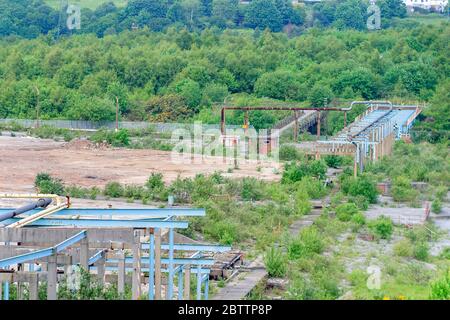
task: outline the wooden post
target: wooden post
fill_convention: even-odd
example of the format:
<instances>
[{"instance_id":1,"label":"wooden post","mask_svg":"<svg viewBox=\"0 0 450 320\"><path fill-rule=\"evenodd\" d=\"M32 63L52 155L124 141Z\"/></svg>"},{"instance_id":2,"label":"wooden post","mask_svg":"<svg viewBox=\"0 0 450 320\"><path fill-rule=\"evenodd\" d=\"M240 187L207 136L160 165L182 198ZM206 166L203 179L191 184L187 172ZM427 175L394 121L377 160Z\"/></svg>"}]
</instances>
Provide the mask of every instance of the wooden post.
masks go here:
<instances>
[{"instance_id":1,"label":"wooden post","mask_svg":"<svg viewBox=\"0 0 450 320\"><path fill-rule=\"evenodd\" d=\"M57 280L57 258L56 253L48 258L48 262L47 283L47 300L57 300L57 292L56 288Z\"/></svg>"},{"instance_id":2,"label":"wooden post","mask_svg":"<svg viewBox=\"0 0 450 320\"><path fill-rule=\"evenodd\" d=\"M348 112L344 111L344 128L348 127L347 126L347 113Z\"/></svg>"},{"instance_id":3,"label":"wooden post","mask_svg":"<svg viewBox=\"0 0 450 320\"><path fill-rule=\"evenodd\" d=\"M185 270L184 277L184 293L183 291L184 296L184 300L190 300L190 275L191 267L188 263L188 265L185 265L184 272Z\"/></svg>"},{"instance_id":4,"label":"wooden post","mask_svg":"<svg viewBox=\"0 0 450 320\"><path fill-rule=\"evenodd\" d=\"M29 290L29 300L39 300L38 291L39 293L39 274L37 273L32 273L31 275L30 273Z\"/></svg>"},{"instance_id":5,"label":"wooden post","mask_svg":"<svg viewBox=\"0 0 450 320\"><path fill-rule=\"evenodd\" d=\"M140 239L139 234L136 230L134 235L133 252L133 263L132 286L132 299L134 300L138 300L141 294L141 254Z\"/></svg>"},{"instance_id":6,"label":"wooden post","mask_svg":"<svg viewBox=\"0 0 450 320\"><path fill-rule=\"evenodd\" d=\"M161 300L161 229L156 227L155 232L155 300Z\"/></svg>"},{"instance_id":7,"label":"wooden post","mask_svg":"<svg viewBox=\"0 0 450 320\"><path fill-rule=\"evenodd\" d=\"M125 256L122 250L118 255L118 280L117 287L119 295L124 293L125 289Z\"/></svg>"}]
</instances>

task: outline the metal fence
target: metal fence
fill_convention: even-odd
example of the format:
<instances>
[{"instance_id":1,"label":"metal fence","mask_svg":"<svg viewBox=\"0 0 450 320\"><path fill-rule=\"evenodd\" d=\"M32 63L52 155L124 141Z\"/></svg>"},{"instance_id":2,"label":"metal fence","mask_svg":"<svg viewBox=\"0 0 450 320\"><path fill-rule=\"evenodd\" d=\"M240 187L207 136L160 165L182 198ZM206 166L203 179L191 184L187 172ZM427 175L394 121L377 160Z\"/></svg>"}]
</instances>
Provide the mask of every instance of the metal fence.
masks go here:
<instances>
[{"instance_id":1,"label":"metal fence","mask_svg":"<svg viewBox=\"0 0 450 320\"><path fill-rule=\"evenodd\" d=\"M98 121L72 120L39 120L39 126L50 126L64 129L86 131L95 131L103 128L108 129L115 129L117 124L113 121ZM119 129L149 129L157 132L168 133L172 132L176 129L185 129L192 131L195 125L191 123L164 123L156 122L134 121L120 121L118 124ZM11 125L16 124L25 128L33 128L37 126L37 120L23 119L0 119L0 124L7 124ZM215 129L220 129L220 124L202 124L202 130ZM227 125L227 128L232 129L241 128L241 126L235 125Z\"/></svg>"}]
</instances>

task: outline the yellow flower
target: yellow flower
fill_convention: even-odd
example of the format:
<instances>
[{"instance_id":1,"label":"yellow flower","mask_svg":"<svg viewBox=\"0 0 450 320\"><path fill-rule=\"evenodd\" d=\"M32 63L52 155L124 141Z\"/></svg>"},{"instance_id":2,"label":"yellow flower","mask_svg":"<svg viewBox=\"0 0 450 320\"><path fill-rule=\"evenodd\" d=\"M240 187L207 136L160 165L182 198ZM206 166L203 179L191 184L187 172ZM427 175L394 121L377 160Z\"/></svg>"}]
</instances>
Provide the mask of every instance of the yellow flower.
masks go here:
<instances>
[{"instance_id":1,"label":"yellow flower","mask_svg":"<svg viewBox=\"0 0 450 320\"><path fill-rule=\"evenodd\" d=\"M383 300L390 300L390 297L389 296L385 296L384 295Z\"/></svg>"},{"instance_id":2,"label":"yellow flower","mask_svg":"<svg viewBox=\"0 0 450 320\"><path fill-rule=\"evenodd\" d=\"M406 300L406 297L402 295L399 295L398 298L400 300Z\"/></svg>"}]
</instances>

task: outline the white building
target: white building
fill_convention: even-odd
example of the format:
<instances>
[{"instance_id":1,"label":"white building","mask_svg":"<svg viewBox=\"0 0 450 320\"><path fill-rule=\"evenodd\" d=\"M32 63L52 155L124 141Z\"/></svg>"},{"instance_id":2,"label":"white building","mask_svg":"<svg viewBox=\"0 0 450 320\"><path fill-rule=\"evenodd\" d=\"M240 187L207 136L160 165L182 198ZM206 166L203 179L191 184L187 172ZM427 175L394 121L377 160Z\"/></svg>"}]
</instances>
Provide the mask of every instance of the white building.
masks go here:
<instances>
[{"instance_id":1,"label":"white building","mask_svg":"<svg viewBox=\"0 0 450 320\"><path fill-rule=\"evenodd\" d=\"M444 12L444 10L447 4L448 4L448 0L402 0L410 11L414 11L415 6L416 7L432 11L440 12Z\"/></svg>"}]
</instances>

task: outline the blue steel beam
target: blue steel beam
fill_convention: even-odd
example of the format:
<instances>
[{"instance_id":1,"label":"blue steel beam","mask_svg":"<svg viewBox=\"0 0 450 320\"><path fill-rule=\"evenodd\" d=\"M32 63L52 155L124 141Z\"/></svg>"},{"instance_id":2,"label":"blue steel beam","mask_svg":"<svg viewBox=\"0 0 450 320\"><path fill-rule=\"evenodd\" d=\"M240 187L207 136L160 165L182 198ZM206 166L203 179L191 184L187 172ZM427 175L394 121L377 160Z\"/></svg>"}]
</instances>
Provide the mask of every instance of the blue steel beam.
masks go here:
<instances>
[{"instance_id":1,"label":"blue steel beam","mask_svg":"<svg viewBox=\"0 0 450 320\"><path fill-rule=\"evenodd\" d=\"M114 266L107 266L106 265L105 270L110 271L118 271L118 268ZM202 268L200 270L201 275L202 274L209 274L211 270L210 269ZM197 274L198 272L198 268L196 267L190 269L192 274ZM147 267L141 267L141 272L149 272L149 268ZM126 272L131 272L134 270L133 267L126 267ZM169 270L166 268L161 268L161 272L165 273L169 273ZM97 268L96 266L92 266L91 268L90 266L90 270L97 270Z\"/></svg>"},{"instance_id":2,"label":"blue steel beam","mask_svg":"<svg viewBox=\"0 0 450 320\"><path fill-rule=\"evenodd\" d=\"M219 252L226 252L231 250L230 246L215 245L201 244L174 244L174 250L192 251L196 251ZM169 248L169 244L162 244L161 247L162 250L168 250ZM147 243L143 243L145 244L142 244L142 249L149 249L149 245Z\"/></svg>"},{"instance_id":3,"label":"blue steel beam","mask_svg":"<svg viewBox=\"0 0 450 320\"><path fill-rule=\"evenodd\" d=\"M62 251L68 247L78 242L86 237L88 231L84 230L71 237L52 247L31 252L23 254L0 260L0 268L4 268L11 265L22 263L24 263L28 261L35 260L50 256L57 253Z\"/></svg>"},{"instance_id":4,"label":"blue steel beam","mask_svg":"<svg viewBox=\"0 0 450 320\"><path fill-rule=\"evenodd\" d=\"M69 227L92 228L113 228L117 227L126 228L179 228L183 229L188 227L188 221L173 221L151 220L131 220L87 219L66 219L44 218L30 223L29 226L65 226ZM10 224L22 220L19 218L13 218L3 221L6 224Z\"/></svg>"},{"instance_id":5,"label":"blue steel beam","mask_svg":"<svg viewBox=\"0 0 450 320\"><path fill-rule=\"evenodd\" d=\"M100 250L91 257L90 257L88 261L88 265L90 266L94 264L103 257L104 251L105 250Z\"/></svg>"},{"instance_id":6,"label":"blue steel beam","mask_svg":"<svg viewBox=\"0 0 450 320\"><path fill-rule=\"evenodd\" d=\"M215 260L213 259L190 258L189 258L174 258L173 260L173 264L180 265L185 265L189 264L194 265L213 265ZM145 256L141 257L141 263L147 265L149 258L148 256ZM167 258L162 258L161 260L161 264L165 264L169 265L171 259ZM125 257L125 263L132 263L133 261L133 257ZM113 263L118 263L118 259L107 259L106 262Z\"/></svg>"},{"instance_id":7,"label":"blue steel beam","mask_svg":"<svg viewBox=\"0 0 450 320\"><path fill-rule=\"evenodd\" d=\"M84 230L66 240L65 240L58 244L53 247L56 253L60 252L64 250L68 247L74 244L87 237L87 232L88 231Z\"/></svg>"},{"instance_id":8,"label":"blue steel beam","mask_svg":"<svg viewBox=\"0 0 450 320\"><path fill-rule=\"evenodd\" d=\"M54 249L52 248L46 248L48 249L43 249L31 252L0 260L0 269L3 268L20 263L23 263L31 260L35 260L50 256L54 253Z\"/></svg>"},{"instance_id":9,"label":"blue steel beam","mask_svg":"<svg viewBox=\"0 0 450 320\"><path fill-rule=\"evenodd\" d=\"M173 216L181 217L186 216L205 216L206 213L204 209L176 208L147 209L85 209L83 208L77 209L71 208L73 209L65 209L52 214L52 216L72 216L77 215L90 217L113 216L126 216L142 218L165 218ZM43 210L36 209L22 214L19 216L23 217L38 213ZM9 212L15 209L5 209L0 209L0 214Z\"/></svg>"}]
</instances>

